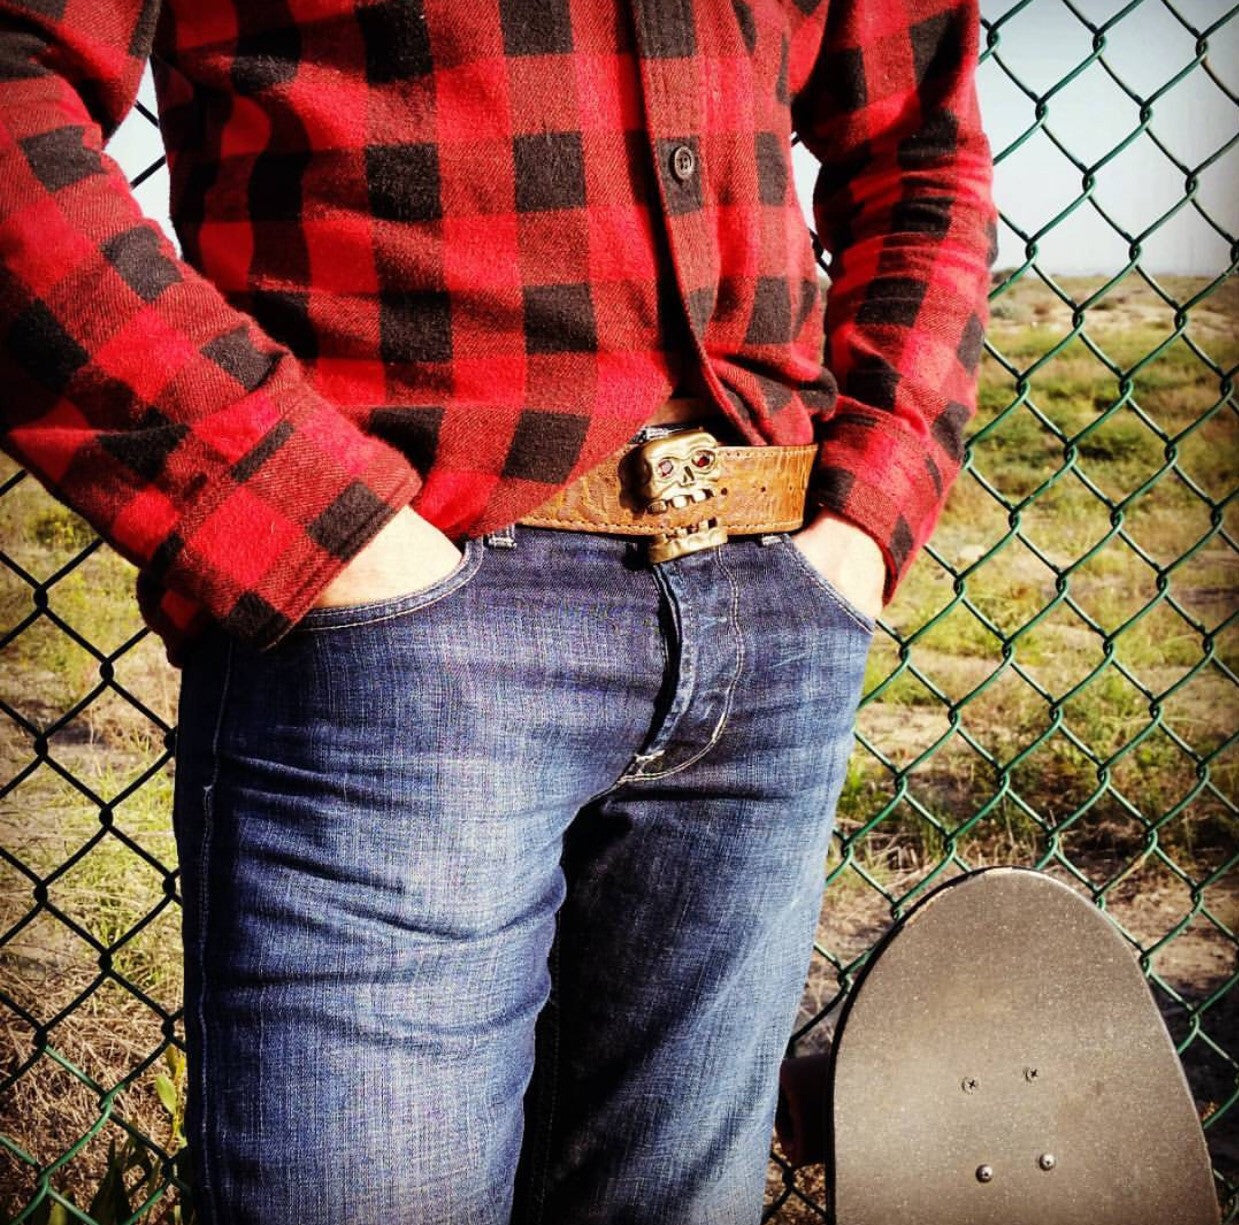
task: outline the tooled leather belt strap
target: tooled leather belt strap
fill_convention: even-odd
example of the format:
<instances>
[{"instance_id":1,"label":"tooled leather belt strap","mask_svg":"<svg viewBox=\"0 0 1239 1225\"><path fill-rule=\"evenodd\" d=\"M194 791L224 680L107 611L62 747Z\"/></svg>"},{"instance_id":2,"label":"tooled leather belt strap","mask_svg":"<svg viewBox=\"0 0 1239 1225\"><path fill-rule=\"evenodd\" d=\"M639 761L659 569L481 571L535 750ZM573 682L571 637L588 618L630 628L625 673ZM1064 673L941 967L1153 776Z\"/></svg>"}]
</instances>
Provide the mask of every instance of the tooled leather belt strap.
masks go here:
<instances>
[{"instance_id":1,"label":"tooled leather belt strap","mask_svg":"<svg viewBox=\"0 0 1239 1225\"><path fill-rule=\"evenodd\" d=\"M705 429L689 429L623 448L516 522L531 526L613 534L651 536L650 560L659 562L723 543L730 535L761 534L797 530L804 522L807 483L818 451L817 446L723 446Z\"/></svg>"}]
</instances>

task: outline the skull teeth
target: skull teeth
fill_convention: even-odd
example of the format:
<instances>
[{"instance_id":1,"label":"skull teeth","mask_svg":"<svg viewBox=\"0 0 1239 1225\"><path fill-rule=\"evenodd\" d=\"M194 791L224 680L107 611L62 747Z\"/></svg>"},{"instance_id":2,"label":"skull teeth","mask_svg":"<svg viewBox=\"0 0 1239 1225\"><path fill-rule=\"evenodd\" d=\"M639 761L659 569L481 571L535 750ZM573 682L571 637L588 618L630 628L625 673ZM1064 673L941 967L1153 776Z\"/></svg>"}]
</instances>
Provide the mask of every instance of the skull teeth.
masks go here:
<instances>
[{"instance_id":1,"label":"skull teeth","mask_svg":"<svg viewBox=\"0 0 1239 1225\"><path fill-rule=\"evenodd\" d=\"M711 518L697 523L685 525L671 529L667 532L662 534L662 539L670 539L690 537L706 531L710 531L717 527L717 519Z\"/></svg>"},{"instance_id":2,"label":"skull teeth","mask_svg":"<svg viewBox=\"0 0 1239 1225\"><path fill-rule=\"evenodd\" d=\"M713 490L700 488L695 488L683 493L677 494L664 498L654 498L649 501L646 508L648 512L657 514L672 509L681 509L686 506L713 498Z\"/></svg>"},{"instance_id":3,"label":"skull teeth","mask_svg":"<svg viewBox=\"0 0 1239 1225\"><path fill-rule=\"evenodd\" d=\"M693 489L686 493L675 495L669 499L668 505L673 508L678 509L693 503L703 501L709 496L709 492L703 489Z\"/></svg>"}]
</instances>

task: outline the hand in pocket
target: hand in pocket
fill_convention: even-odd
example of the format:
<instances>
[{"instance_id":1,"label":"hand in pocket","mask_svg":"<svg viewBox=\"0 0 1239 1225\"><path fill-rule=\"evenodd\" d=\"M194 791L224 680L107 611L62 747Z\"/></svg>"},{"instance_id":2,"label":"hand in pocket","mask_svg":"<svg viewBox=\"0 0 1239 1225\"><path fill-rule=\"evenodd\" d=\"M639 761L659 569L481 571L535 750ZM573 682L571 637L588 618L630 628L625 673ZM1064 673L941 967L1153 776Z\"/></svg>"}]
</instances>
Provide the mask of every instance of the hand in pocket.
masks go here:
<instances>
[{"instance_id":1,"label":"hand in pocket","mask_svg":"<svg viewBox=\"0 0 1239 1225\"><path fill-rule=\"evenodd\" d=\"M410 508L404 507L392 518L321 592L313 607L319 608L357 605L394 598L428 588L447 576L461 561L461 552L449 538Z\"/></svg>"},{"instance_id":2,"label":"hand in pocket","mask_svg":"<svg viewBox=\"0 0 1239 1225\"><path fill-rule=\"evenodd\" d=\"M822 512L813 522L792 536L791 540L818 573L860 612L875 621L882 611L886 569L882 552L876 541L863 529L828 512Z\"/></svg>"}]
</instances>

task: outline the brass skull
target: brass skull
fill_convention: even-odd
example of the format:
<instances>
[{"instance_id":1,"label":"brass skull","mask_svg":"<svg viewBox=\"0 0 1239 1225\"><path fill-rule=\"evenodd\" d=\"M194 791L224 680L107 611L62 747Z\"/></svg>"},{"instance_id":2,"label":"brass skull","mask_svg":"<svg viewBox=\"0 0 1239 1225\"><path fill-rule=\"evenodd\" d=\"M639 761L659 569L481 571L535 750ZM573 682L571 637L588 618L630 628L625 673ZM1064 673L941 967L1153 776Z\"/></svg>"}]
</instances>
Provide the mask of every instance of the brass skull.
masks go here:
<instances>
[{"instance_id":1,"label":"brass skull","mask_svg":"<svg viewBox=\"0 0 1239 1225\"><path fill-rule=\"evenodd\" d=\"M723 466L719 443L710 433L700 429L691 429L646 442L637 451L632 476L635 494L644 501L646 512L656 515L707 502L726 491L719 486ZM701 517L693 522L679 523L655 534L650 541L648 555L652 563L660 563L726 543L727 533L715 517L707 517L704 506Z\"/></svg>"},{"instance_id":2,"label":"brass skull","mask_svg":"<svg viewBox=\"0 0 1239 1225\"><path fill-rule=\"evenodd\" d=\"M719 445L716 439L705 430L690 430L653 440L643 445L637 474L637 492L644 501L646 510L652 513L661 513L669 509L676 509L707 500L715 495L720 474Z\"/></svg>"}]
</instances>

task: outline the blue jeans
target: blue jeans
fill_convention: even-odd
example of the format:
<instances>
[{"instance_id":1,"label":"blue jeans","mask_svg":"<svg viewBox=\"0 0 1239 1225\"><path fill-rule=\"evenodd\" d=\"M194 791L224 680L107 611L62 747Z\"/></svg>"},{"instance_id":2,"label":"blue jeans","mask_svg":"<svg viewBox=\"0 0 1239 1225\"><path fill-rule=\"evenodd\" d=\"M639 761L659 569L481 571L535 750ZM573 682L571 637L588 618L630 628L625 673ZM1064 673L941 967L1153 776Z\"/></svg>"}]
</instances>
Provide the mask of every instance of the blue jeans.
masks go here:
<instances>
[{"instance_id":1,"label":"blue jeans","mask_svg":"<svg viewBox=\"0 0 1239 1225\"><path fill-rule=\"evenodd\" d=\"M187 1032L190 1057L189 1141L201 1218L212 1225L496 1225L501 1224L751 1225L759 1220L781 1059L805 981L836 800L842 787L873 624L818 575L787 537L746 538L651 568L640 544L620 538L523 528L468 545L456 571L426 591L364 606L315 610L277 647L258 654L215 632L188 659L183 679L175 811L185 906Z\"/></svg>"}]
</instances>

